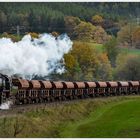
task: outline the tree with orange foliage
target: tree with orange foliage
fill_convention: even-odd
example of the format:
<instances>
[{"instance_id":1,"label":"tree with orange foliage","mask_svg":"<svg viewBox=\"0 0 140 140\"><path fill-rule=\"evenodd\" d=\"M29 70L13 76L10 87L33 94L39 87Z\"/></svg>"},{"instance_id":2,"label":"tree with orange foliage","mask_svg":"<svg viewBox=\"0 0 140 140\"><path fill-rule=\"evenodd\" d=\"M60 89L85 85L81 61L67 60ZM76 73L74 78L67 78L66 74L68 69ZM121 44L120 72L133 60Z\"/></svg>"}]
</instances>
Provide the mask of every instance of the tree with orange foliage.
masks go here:
<instances>
[{"instance_id":1,"label":"tree with orange foliage","mask_svg":"<svg viewBox=\"0 0 140 140\"><path fill-rule=\"evenodd\" d=\"M65 27L68 34L71 38L74 38L75 37L73 33L76 26L80 24L81 20L77 17L70 16L66 16L64 19L65 23Z\"/></svg>"},{"instance_id":2,"label":"tree with orange foliage","mask_svg":"<svg viewBox=\"0 0 140 140\"><path fill-rule=\"evenodd\" d=\"M30 34L32 38L38 38L39 36L40 35L34 32L30 32L27 34Z\"/></svg>"},{"instance_id":3,"label":"tree with orange foliage","mask_svg":"<svg viewBox=\"0 0 140 140\"><path fill-rule=\"evenodd\" d=\"M96 68L96 73L95 71L96 75L96 79L99 80L111 80L113 78L112 75L112 70L110 62L106 53L100 53L100 55L99 53L97 57L98 59L98 66Z\"/></svg>"},{"instance_id":4,"label":"tree with orange foliage","mask_svg":"<svg viewBox=\"0 0 140 140\"><path fill-rule=\"evenodd\" d=\"M99 15L96 15L92 17L91 22L95 25L100 25L101 26L104 20L103 17Z\"/></svg>"},{"instance_id":5,"label":"tree with orange foliage","mask_svg":"<svg viewBox=\"0 0 140 140\"><path fill-rule=\"evenodd\" d=\"M136 48L140 49L140 26L138 26L134 31L132 35L132 39L134 44Z\"/></svg>"},{"instance_id":6,"label":"tree with orange foliage","mask_svg":"<svg viewBox=\"0 0 140 140\"><path fill-rule=\"evenodd\" d=\"M65 66L67 71L65 75L66 78L68 75L68 79L75 80L86 80L90 81L97 80L108 80L112 78L111 72L111 66L106 53L102 54L103 53L98 53L95 48L90 46L86 43L78 42L74 42L73 49L70 53L65 55Z\"/></svg>"}]
</instances>

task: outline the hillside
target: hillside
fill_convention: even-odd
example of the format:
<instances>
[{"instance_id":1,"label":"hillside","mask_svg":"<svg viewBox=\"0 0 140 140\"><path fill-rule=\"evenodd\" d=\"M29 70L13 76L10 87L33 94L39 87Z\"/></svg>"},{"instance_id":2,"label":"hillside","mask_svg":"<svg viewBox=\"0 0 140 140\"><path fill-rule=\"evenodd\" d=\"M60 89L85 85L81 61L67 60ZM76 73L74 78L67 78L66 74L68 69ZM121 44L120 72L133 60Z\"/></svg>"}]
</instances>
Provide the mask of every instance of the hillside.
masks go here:
<instances>
[{"instance_id":1,"label":"hillside","mask_svg":"<svg viewBox=\"0 0 140 140\"><path fill-rule=\"evenodd\" d=\"M78 122L78 123L68 125L62 132L62 137L77 137L99 138L114 138L112 137L118 138L122 137L129 138L135 138L140 137L140 133L139 132L140 128L140 124L138 123L140 120L139 116L140 114L139 108L140 106L140 99L129 99L131 100L126 100L122 101L112 104L109 106L106 105L106 106L99 109L96 112L92 113L91 113L90 117Z\"/></svg>"},{"instance_id":2,"label":"hillside","mask_svg":"<svg viewBox=\"0 0 140 140\"><path fill-rule=\"evenodd\" d=\"M0 114L7 114L7 116L1 115L0 120L0 137L42 137L40 138L47 137L105 137L140 137L139 132L140 126L138 122L140 121L139 115L140 115L139 107L140 107L140 96L123 96L121 97L113 97L105 98L91 99L75 101L59 103L55 103L44 106L38 105L30 106L30 110L27 105L26 108L14 109L11 110L7 113L7 111L0 111Z\"/></svg>"},{"instance_id":3,"label":"hillside","mask_svg":"<svg viewBox=\"0 0 140 140\"><path fill-rule=\"evenodd\" d=\"M80 2L72 3L63 3L65 2L57 3L58 2L52 3L33 3L32 2L28 3L23 2L21 3L2 3L1 1L0 6L0 26L2 27L0 30L1 33L4 32L16 33L16 25L20 26L21 33L24 33L28 31L39 32L50 32L54 31L61 32L67 32L65 31L64 18L66 16L74 16L86 21L91 21L91 17L97 14L101 15L106 19L117 22L121 20L131 20L136 18L139 14L139 9L140 3L128 2L130 3L123 3L117 2L111 3L101 3L97 2L93 3L86 2L84 3Z\"/></svg>"}]
</instances>

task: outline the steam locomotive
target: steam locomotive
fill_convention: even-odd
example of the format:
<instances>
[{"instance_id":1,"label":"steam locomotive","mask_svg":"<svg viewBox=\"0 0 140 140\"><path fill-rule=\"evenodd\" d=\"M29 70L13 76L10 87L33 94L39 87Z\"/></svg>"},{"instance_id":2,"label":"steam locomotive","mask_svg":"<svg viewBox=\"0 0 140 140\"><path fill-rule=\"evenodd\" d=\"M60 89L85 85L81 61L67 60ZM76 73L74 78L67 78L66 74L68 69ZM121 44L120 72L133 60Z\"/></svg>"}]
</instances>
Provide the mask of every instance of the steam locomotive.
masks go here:
<instances>
[{"instance_id":1,"label":"steam locomotive","mask_svg":"<svg viewBox=\"0 0 140 140\"><path fill-rule=\"evenodd\" d=\"M95 97L104 96L113 96L129 94L139 94L140 92L140 82L138 81L114 81L100 82L102 81L94 82L76 82L56 81L52 81L32 80L28 80L17 78L11 78L6 75L0 74L0 105L8 100L10 100L15 104L28 104L37 103L48 102L59 101L76 99L81 98Z\"/></svg>"}]
</instances>

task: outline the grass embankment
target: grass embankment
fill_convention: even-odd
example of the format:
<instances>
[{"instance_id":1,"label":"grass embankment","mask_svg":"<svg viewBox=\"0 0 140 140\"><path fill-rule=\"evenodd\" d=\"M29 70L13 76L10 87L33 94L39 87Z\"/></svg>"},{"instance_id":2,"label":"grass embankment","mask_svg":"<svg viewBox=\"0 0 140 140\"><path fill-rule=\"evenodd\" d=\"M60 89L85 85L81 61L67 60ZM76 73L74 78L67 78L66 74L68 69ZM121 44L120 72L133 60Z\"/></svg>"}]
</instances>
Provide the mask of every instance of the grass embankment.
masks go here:
<instances>
[{"instance_id":1,"label":"grass embankment","mask_svg":"<svg viewBox=\"0 0 140 140\"><path fill-rule=\"evenodd\" d=\"M140 137L140 96L128 97L115 97L100 99L90 99L77 101L73 101L69 103L58 103L50 105L45 106L41 108L37 108L29 112L22 112L24 113L19 112L16 116L10 117L0 118L0 137Z\"/></svg>"}]
</instances>

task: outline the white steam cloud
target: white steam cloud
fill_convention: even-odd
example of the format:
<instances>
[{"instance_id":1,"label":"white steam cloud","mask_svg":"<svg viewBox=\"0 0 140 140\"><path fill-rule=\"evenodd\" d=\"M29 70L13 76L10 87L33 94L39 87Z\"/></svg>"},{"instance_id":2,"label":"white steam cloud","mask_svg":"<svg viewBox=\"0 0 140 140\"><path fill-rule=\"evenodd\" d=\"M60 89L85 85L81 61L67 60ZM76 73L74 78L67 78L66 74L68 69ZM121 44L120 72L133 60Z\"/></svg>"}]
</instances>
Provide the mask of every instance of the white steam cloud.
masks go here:
<instances>
[{"instance_id":1,"label":"white steam cloud","mask_svg":"<svg viewBox=\"0 0 140 140\"><path fill-rule=\"evenodd\" d=\"M11 101L7 101L7 102L1 104L0 106L0 110L8 110L12 104L12 102Z\"/></svg>"},{"instance_id":2,"label":"white steam cloud","mask_svg":"<svg viewBox=\"0 0 140 140\"><path fill-rule=\"evenodd\" d=\"M38 39L32 39L30 35L27 35L23 37L21 41L17 42L12 42L10 38L1 38L0 41L0 71L1 73L9 75L9 76L17 74L18 75L25 78L31 78L36 75L41 76L47 76L51 73L55 71L57 73L62 73L66 70L60 61L63 62L63 58L64 54L68 53L72 48L72 42L67 35L62 35L57 38L57 39L53 36L49 34L41 34Z\"/></svg>"}]
</instances>

